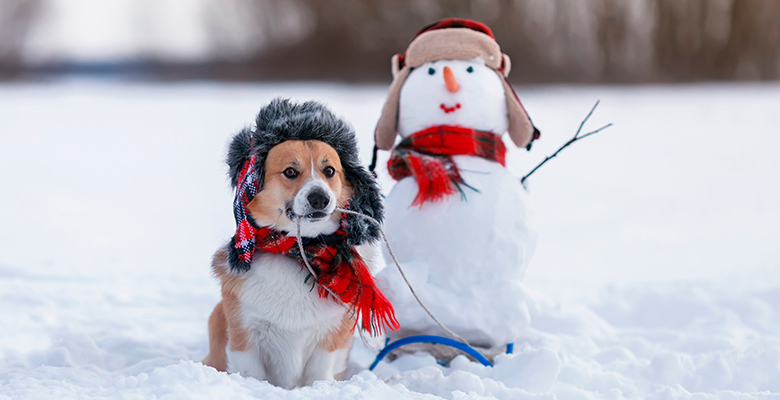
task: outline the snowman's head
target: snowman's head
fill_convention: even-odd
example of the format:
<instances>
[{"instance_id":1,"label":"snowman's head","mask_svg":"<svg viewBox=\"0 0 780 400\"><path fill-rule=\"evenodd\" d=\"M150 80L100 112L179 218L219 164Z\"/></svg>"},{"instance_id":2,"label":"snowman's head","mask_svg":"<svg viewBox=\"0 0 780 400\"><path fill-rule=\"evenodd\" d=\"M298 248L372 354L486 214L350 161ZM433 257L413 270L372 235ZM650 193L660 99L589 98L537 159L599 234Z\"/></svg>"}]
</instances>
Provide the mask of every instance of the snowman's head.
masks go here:
<instances>
[{"instance_id":1,"label":"snowman's head","mask_svg":"<svg viewBox=\"0 0 780 400\"><path fill-rule=\"evenodd\" d=\"M439 60L425 63L411 70L400 92L398 108L398 133L404 138L418 131L437 125L453 125L501 134L507 131L509 124L506 95L501 78L494 70L486 66L482 58L478 57L472 60Z\"/></svg>"},{"instance_id":2,"label":"snowman's head","mask_svg":"<svg viewBox=\"0 0 780 400\"><path fill-rule=\"evenodd\" d=\"M408 136L417 131L436 125L456 125L500 134L506 132L518 147L524 147L539 136L539 132L533 125L507 79L510 68L510 58L502 53L489 28L479 22L460 19L444 19L420 30L404 53L393 56L391 64L394 79L389 89L387 99L375 131L376 147L386 150L392 149L397 135Z\"/></svg>"}]
</instances>

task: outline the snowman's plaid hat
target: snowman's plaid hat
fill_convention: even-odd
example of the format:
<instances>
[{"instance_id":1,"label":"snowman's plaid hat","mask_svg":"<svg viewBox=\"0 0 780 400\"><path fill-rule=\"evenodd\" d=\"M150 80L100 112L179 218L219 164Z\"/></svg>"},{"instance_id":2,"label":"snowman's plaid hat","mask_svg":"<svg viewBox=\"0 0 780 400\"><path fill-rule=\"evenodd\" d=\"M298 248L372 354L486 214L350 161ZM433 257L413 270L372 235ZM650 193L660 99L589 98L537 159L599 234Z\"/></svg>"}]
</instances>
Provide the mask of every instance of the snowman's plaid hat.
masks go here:
<instances>
[{"instance_id":1,"label":"snowman's plaid hat","mask_svg":"<svg viewBox=\"0 0 780 400\"><path fill-rule=\"evenodd\" d=\"M393 56L391 62L394 79L389 89L387 99L375 132L376 147L387 151L392 148L398 131L397 122L400 91L411 70L427 62L449 59L458 60L471 60L478 57L482 58L487 66L496 71L502 79L506 94L509 119L508 134L517 147L529 147L532 141L539 138L540 132L533 125L520 101L507 79L511 66L509 57L501 52L490 28L479 22L467 19L447 18L425 27L417 33L404 53Z\"/></svg>"}]
</instances>

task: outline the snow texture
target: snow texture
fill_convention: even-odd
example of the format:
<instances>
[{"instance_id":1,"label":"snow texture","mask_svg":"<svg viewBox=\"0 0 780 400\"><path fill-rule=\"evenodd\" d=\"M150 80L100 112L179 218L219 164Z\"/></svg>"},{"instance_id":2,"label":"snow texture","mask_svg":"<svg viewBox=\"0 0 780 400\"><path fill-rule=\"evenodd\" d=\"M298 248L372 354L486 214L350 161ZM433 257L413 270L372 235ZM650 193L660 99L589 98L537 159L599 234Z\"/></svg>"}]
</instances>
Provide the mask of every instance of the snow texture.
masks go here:
<instances>
[{"instance_id":1,"label":"snow texture","mask_svg":"<svg viewBox=\"0 0 780 400\"><path fill-rule=\"evenodd\" d=\"M421 208L411 205L417 193L417 185L412 177L401 179L386 198L386 231L394 250L411 283L424 303L443 324L473 344L485 347L502 346L515 340L529 322L529 312L525 301L527 294L522 284L522 277L535 245L535 233L530 225L531 217L530 200L517 179L498 163L471 156L454 156L454 160L465 182L477 191L465 187L463 201L458 194L439 202L423 204ZM381 287L396 309L401 328L400 335L425 334L446 335L418 304L387 254L388 267L379 273Z\"/></svg>"},{"instance_id":2,"label":"snow texture","mask_svg":"<svg viewBox=\"0 0 780 400\"><path fill-rule=\"evenodd\" d=\"M521 176L570 137L595 99L602 99L591 126L614 122L616 127L578 143L528 179L540 241L524 282L530 322L515 342L515 354L498 356L494 369L457 357L448 368L437 365L428 354L406 355L366 372L375 353L356 340L346 380L286 391L254 379L220 373L199 363L207 351L206 319L220 294L207 266L212 252L230 238L233 228L230 190L223 161L229 137L251 122L259 107L279 93L299 100L320 99L356 126L362 159L369 161L373 126L378 118L386 88L315 84L279 85L148 85L112 83L59 82L0 86L0 375L0 399L159 398L163 399L264 398L295 399L730 399L780 399L780 160L775 153L780 143L780 84L700 85L673 87L536 87L518 91L543 136L531 152L510 149L508 169ZM386 194L393 184L385 172L379 175Z\"/></svg>"},{"instance_id":3,"label":"snow texture","mask_svg":"<svg viewBox=\"0 0 780 400\"><path fill-rule=\"evenodd\" d=\"M522 279L536 244L530 199L517 178L500 164L474 156L463 155L452 157L464 181L463 192L438 201L411 206L419 190L414 177L407 177L398 182L387 195L385 228L399 261L409 271L408 278L423 302L444 325L474 345L488 348L501 347L515 340L530 321ZM506 133L509 124L504 87L499 75L479 58L470 61L442 60L426 63L411 71L400 92L398 126L400 136L406 137L418 131L440 125L455 125L502 135ZM385 257L390 265L377 276L385 283L383 290L396 308L401 328L392 339L418 334L447 335L418 304L386 252ZM459 85L451 92L445 84L444 69L448 68ZM507 147L514 146L507 140Z\"/></svg>"},{"instance_id":4,"label":"snow texture","mask_svg":"<svg viewBox=\"0 0 780 400\"><path fill-rule=\"evenodd\" d=\"M414 133L430 127L432 122L441 125L457 125L479 130L500 133L506 132L508 127L507 108L503 83L497 72L489 68L480 57L470 61L458 60L441 60L424 63L410 72L399 93L398 128L401 137L407 137ZM457 81L459 88L455 93L449 92L445 84L443 71L446 66L450 67L453 75ZM449 107L453 112L443 112L442 107Z\"/></svg>"}]
</instances>

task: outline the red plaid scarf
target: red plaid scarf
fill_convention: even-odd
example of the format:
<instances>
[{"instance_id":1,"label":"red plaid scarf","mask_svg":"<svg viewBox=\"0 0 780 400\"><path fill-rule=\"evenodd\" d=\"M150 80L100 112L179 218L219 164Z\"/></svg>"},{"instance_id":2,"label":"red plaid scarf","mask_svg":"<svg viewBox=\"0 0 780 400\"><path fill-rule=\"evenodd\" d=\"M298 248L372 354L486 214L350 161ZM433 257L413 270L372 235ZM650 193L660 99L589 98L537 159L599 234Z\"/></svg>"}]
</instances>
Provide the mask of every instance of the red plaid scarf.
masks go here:
<instances>
[{"instance_id":1,"label":"red plaid scarf","mask_svg":"<svg viewBox=\"0 0 780 400\"><path fill-rule=\"evenodd\" d=\"M362 258L355 249L346 243L346 232L342 229L329 236L304 240L304 255L300 251L296 238L265 227L258 229L256 237L257 249L274 253L281 253L297 260L304 267L304 256L318 276L314 283L319 284L318 295L324 299L332 293L338 296L341 301L354 307L358 317L362 317L362 328L374 334L382 334L385 329L397 330L400 326L394 315L394 310L391 304L376 286L375 282ZM311 275L305 279L310 280Z\"/></svg>"},{"instance_id":2,"label":"red plaid scarf","mask_svg":"<svg viewBox=\"0 0 780 400\"><path fill-rule=\"evenodd\" d=\"M421 206L426 201L438 201L457 192L463 193L461 185L469 187L463 180L452 158L453 155L475 155L505 165L506 148L498 134L455 126L442 125L429 128L413 134L402 141L396 146L388 162L388 170L393 179L398 180L410 176L414 177L418 185L418 193L412 204Z\"/></svg>"},{"instance_id":3,"label":"red plaid scarf","mask_svg":"<svg viewBox=\"0 0 780 400\"><path fill-rule=\"evenodd\" d=\"M328 289L339 297L341 301L353 307L358 317L362 319L363 329L374 334L381 334L386 329L397 330L400 326L395 316L392 305L376 286L374 280L361 256L347 242L346 232L341 228L336 233L323 237L304 239L304 248L305 256L318 276L314 283L320 285L318 293L323 299L329 295ZM236 255L236 260L241 270L249 270L255 250L284 254L299 261L301 266L305 266L298 246L296 237L265 227L258 228L245 209L260 189L255 163L257 158L251 157L244 165L239 176L234 203L234 212L237 222L237 229L233 241L233 251Z\"/></svg>"}]
</instances>

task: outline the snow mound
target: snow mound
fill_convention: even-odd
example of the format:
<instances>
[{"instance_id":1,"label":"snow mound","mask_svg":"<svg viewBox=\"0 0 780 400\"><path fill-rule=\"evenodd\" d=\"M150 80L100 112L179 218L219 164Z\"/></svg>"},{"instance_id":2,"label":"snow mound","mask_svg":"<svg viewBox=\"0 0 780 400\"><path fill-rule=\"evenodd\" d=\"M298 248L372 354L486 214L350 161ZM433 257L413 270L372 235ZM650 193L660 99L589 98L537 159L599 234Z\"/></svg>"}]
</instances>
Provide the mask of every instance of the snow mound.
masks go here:
<instances>
[{"instance_id":1,"label":"snow mound","mask_svg":"<svg viewBox=\"0 0 780 400\"><path fill-rule=\"evenodd\" d=\"M448 367L438 365L432 356L421 353L404 355L392 362L382 361L372 373L366 370L376 354L356 339L350 362L350 376L342 382L318 382L312 387L286 391L252 378L218 372L195 361L205 354L205 326L196 315L187 317L195 342L175 343L164 338L172 336L171 327L150 327L149 336L142 338L111 323L113 314L128 315L128 326L148 318L158 306L150 301L137 316L125 313L138 305L125 304L89 317L90 325L102 327L93 333L53 332L48 348L21 354L13 351L12 344L3 340L5 361L0 368L0 398L28 399L52 396L65 399L116 398L199 398L362 399L496 399L657 398L771 398L780 390L780 284L736 289L731 284L698 281L681 283L642 285L604 290L599 299L587 304L562 304L532 292L528 302L533 324L523 332L512 354L498 355L492 368L468 360L465 356L457 356ZM22 285L10 285L7 275L0 282L4 290L19 299L37 296L22 288L36 285L25 278ZM17 312L38 315L47 306L30 302L17 308ZM107 282L95 282L94 291L118 289ZM4 333L18 328L4 325ZM71 304L82 309L85 304ZM202 300L213 298L204 294Z\"/></svg>"},{"instance_id":2,"label":"snow mound","mask_svg":"<svg viewBox=\"0 0 780 400\"><path fill-rule=\"evenodd\" d=\"M425 354L406 355L366 372L376 354L357 340L352 351L347 379L284 392L256 379L220 373L199 363L208 349L206 322L220 292L209 272L209 256L233 234L231 202L223 159L228 140L266 102L280 93L298 99L322 98L357 126L362 159L370 160L371 136L387 88L332 85L103 85L68 83L0 86L0 399L163 398L167 399L260 398L299 399L776 399L780 397L780 194L778 122L779 84L622 88L535 88L520 95L545 135L531 153L509 151L508 169L518 176L568 139L594 99L603 99L594 119L606 115L616 130L590 138L540 170L530 181L540 242L526 275L523 297L530 323L515 339L515 354L498 356L494 369L458 357L446 368ZM386 190L392 186L388 176L379 173Z\"/></svg>"},{"instance_id":3,"label":"snow mound","mask_svg":"<svg viewBox=\"0 0 780 400\"><path fill-rule=\"evenodd\" d=\"M405 274L423 302L443 324L472 343L484 347L502 346L514 340L529 323L525 289L521 281L535 246L536 236L532 224L532 212L529 198L517 179L500 164L474 157L454 156L464 180L475 189L464 188L464 200L456 194L439 202L427 202L422 207L410 206L419 189L412 177L404 178L395 185L386 199L386 232ZM378 274L380 287L393 304L404 336L416 334L446 334L417 303L386 251L385 258L390 264Z\"/></svg>"}]
</instances>

